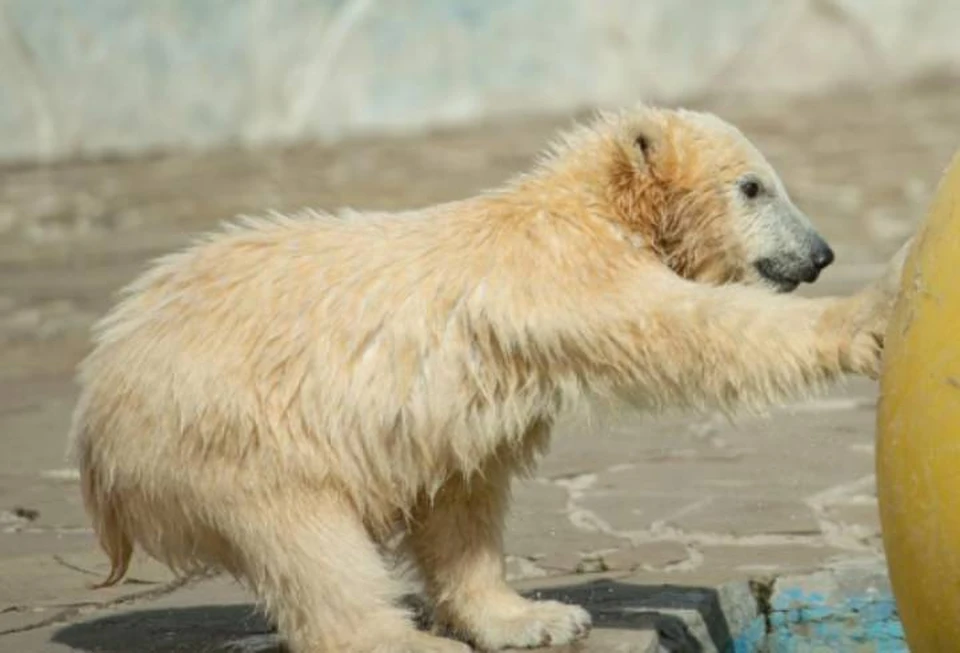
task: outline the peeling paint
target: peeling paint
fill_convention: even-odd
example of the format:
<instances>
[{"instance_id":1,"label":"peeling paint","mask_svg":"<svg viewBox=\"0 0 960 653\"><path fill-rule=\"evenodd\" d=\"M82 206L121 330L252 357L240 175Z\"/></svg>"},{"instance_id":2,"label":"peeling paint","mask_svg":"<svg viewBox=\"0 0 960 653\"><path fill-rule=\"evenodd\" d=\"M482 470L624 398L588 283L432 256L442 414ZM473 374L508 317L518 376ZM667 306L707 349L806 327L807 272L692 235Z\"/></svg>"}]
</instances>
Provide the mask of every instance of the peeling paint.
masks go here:
<instances>
[{"instance_id":1,"label":"peeling paint","mask_svg":"<svg viewBox=\"0 0 960 653\"><path fill-rule=\"evenodd\" d=\"M781 588L774 598L770 617L771 629L764 647L768 653L796 653L818 651L849 651L879 653L907 653L902 626L897 616L894 599L888 592L874 596L866 595L847 597L832 601L830 597L817 592L810 592L801 587Z\"/></svg>"},{"instance_id":2,"label":"peeling paint","mask_svg":"<svg viewBox=\"0 0 960 653\"><path fill-rule=\"evenodd\" d=\"M870 565L852 565L803 576L751 582L751 589L757 605L757 617L734 633L732 642L723 653L828 653L837 651L860 653L907 653L906 643L894 600L882 566Z\"/></svg>"}]
</instances>

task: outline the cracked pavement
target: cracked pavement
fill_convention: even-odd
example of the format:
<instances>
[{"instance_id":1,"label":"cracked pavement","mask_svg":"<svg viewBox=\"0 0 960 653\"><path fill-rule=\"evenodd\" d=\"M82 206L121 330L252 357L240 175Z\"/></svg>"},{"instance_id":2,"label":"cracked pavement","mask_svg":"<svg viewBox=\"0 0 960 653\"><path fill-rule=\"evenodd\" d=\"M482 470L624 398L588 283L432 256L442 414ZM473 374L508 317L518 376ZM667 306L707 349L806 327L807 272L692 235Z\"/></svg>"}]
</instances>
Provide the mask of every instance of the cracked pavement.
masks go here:
<instances>
[{"instance_id":1,"label":"cracked pavement","mask_svg":"<svg viewBox=\"0 0 960 653\"><path fill-rule=\"evenodd\" d=\"M525 166L564 119L538 118L392 140L365 139L328 149L314 146L69 164L40 168L0 167L0 553L0 650L28 653L76 651L152 652L246 650L274 646L267 627L250 609L250 597L225 578L176 580L159 564L139 559L126 583L110 589L88 589L107 571L80 505L76 474L64 462L65 434L75 395L71 374L87 347L87 328L147 259L184 244L191 235L239 212L315 207L401 208L451 199L496 183ZM645 416L602 408L562 424L536 476L517 485L507 538L509 575L524 590L582 598L603 616L603 598L581 589L586 581L606 579L608 591L634 596L664 584L688 589L694 602L725 583L803 573L843 560L878 560L881 554L873 474L875 384L857 379L816 398L733 424L715 415ZM706 104L741 126L768 155L796 199L836 247L838 261L807 294L849 292L870 280L922 216L941 173L954 151L960 99L946 84L933 81L876 94L847 92L774 104L712 101ZM614 619L591 635L589 650L656 651L655 630L664 638L665 624Z\"/></svg>"}]
</instances>

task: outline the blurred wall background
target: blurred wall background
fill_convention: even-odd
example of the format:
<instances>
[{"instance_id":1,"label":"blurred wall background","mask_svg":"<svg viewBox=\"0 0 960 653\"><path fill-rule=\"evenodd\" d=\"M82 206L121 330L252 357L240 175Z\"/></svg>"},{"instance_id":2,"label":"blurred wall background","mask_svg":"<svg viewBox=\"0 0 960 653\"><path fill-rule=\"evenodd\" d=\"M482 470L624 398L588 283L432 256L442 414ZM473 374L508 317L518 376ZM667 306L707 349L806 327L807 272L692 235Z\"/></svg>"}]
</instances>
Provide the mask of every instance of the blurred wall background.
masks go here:
<instances>
[{"instance_id":1,"label":"blurred wall background","mask_svg":"<svg viewBox=\"0 0 960 653\"><path fill-rule=\"evenodd\" d=\"M889 85L933 73L960 73L960 3L956 0L103 0L0 0L0 161L52 161L65 158L316 139L329 140L360 133L429 128L516 113L560 112L645 99L665 102L727 94L756 93L758 101L778 95L828 90L835 87Z\"/></svg>"}]
</instances>

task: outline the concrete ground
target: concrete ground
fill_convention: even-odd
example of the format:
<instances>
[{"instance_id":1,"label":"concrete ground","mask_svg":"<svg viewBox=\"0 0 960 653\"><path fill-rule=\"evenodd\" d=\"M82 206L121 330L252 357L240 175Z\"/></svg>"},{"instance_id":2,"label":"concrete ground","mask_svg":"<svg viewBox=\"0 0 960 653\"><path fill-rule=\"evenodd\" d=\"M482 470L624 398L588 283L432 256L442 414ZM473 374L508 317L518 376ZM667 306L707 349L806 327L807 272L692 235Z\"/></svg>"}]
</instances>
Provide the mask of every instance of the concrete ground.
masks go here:
<instances>
[{"instance_id":1,"label":"concrete ground","mask_svg":"<svg viewBox=\"0 0 960 653\"><path fill-rule=\"evenodd\" d=\"M0 650L21 653L59 652L158 653L251 650L269 630L251 609L249 595L224 578L179 581L153 562L139 561L127 583L107 590L87 589L106 569L80 505L75 472L64 463L64 438L75 396L72 371L87 349L87 328L110 305L112 293L134 276L147 259L184 244L191 235L239 212L316 207L400 208L452 199L498 182L525 166L563 120L543 118L389 141L371 139L340 146L82 163L46 168L0 168L0 609ZM526 590L587 602L599 623L586 649L596 651L708 650L727 646L744 628L769 625L772 579L853 564L882 569L873 470L875 384L855 380L820 397L733 425L714 415L653 417L606 413L564 423L535 479L519 485L507 540L510 577ZM877 95L840 92L827 97L772 104L701 102L742 126L777 166L794 196L834 244L839 260L808 293L850 292L877 275L880 264L914 228L956 146L960 98L946 82L930 82Z\"/></svg>"}]
</instances>

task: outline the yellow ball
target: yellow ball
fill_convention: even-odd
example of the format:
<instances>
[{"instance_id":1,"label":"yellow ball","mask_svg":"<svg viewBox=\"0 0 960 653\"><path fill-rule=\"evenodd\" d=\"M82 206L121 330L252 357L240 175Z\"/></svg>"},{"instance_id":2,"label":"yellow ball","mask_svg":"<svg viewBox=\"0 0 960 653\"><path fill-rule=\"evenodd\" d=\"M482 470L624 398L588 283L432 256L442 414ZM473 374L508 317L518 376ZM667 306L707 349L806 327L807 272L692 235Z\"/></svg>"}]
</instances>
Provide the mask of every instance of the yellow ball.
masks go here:
<instances>
[{"instance_id":1,"label":"yellow ball","mask_svg":"<svg viewBox=\"0 0 960 653\"><path fill-rule=\"evenodd\" d=\"M892 586L911 653L960 652L960 155L956 156L941 182L932 205L906 263L900 293L886 337L885 364L882 376L877 435L877 485L883 536Z\"/></svg>"}]
</instances>

